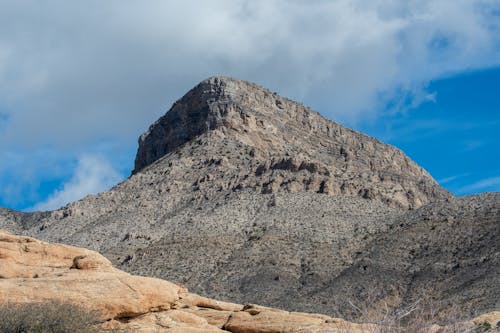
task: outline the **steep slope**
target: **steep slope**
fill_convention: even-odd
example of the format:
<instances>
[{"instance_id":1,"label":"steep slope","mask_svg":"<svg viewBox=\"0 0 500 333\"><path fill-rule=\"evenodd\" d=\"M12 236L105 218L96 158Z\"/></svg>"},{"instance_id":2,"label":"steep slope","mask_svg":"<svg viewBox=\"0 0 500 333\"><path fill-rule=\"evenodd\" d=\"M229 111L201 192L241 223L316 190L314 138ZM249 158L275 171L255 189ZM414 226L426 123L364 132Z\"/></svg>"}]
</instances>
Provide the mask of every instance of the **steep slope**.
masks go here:
<instances>
[{"instance_id":1,"label":"steep slope","mask_svg":"<svg viewBox=\"0 0 500 333\"><path fill-rule=\"evenodd\" d=\"M188 142L197 139L199 144L208 146L209 157L214 157L214 161L207 159L204 163L213 163L223 158L228 159L234 168L242 168L240 174L224 167L224 173L230 173L231 177L220 178L222 187L238 186L238 189L249 188L267 193L283 191L291 192L308 191L333 195L355 195L371 199L378 199L393 206L408 208L416 208L434 199L450 196L422 169L397 149L328 120L305 106L286 99L254 84L226 77L214 77L202 82L174 104L172 108L140 137L134 174ZM198 179L197 186L203 191L202 179Z\"/></svg>"},{"instance_id":2,"label":"steep slope","mask_svg":"<svg viewBox=\"0 0 500 333\"><path fill-rule=\"evenodd\" d=\"M397 149L332 122L304 106L281 97L251 83L217 76L202 82L181 99L140 138L134 173L130 178L107 192L85 198L56 211L36 214L5 213L0 222L5 228L47 240L67 243L100 251L121 268L137 274L166 278L185 285L195 292L243 303L252 302L292 309L305 308L315 311L325 311L325 307L303 296L327 288L333 279L351 266L369 243L409 209L415 209L427 203L452 197L423 170Z\"/></svg>"},{"instance_id":3,"label":"steep slope","mask_svg":"<svg viewBox=\"0 0 500 333\"><path fill-rule=\"evenodd\" d=\"M19 233L23 230L39 224L41 220L51 217L49 212L44 212L26 213L4 208L0 207L0 226L4 228L8 229L12 232Z\"/></svg>"},{"instance_id":4,"label":"steep slope","mask_svg":"<svg viewBox=\"0 0 500 333\"><path fill-rule=\"evenodd\" d=\"M371 302L368 306L379 306L381 300L398 298L402 304L408 306L410 302L427 300L432 302L434 312L455 310L457 315L468 317L480 313L485 310L500 309L499 294L500 296L500 193L488 193L443 201L430 204L418 210L409 212L396 218L386 232L382 233L369 244L360 258L348 269L328 283L326 289L312 293L306 297L319 303L329 299L333 293L340 300L350 300L356 304L366 304L366 299L371 298ZM350 318L360 316L355 309L338 303L342 313Z\"/></svg>"}]
</instances>

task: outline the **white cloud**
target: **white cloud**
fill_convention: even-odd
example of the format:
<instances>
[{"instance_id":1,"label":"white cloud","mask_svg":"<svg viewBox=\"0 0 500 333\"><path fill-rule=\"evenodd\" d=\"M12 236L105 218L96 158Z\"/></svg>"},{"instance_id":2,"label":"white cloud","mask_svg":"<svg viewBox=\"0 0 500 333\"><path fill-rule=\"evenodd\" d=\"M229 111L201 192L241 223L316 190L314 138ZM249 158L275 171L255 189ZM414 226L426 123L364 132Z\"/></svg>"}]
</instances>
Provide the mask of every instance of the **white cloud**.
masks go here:
<instances>
[{"instance_id":1,"label":"white cloud","mask_svg":"<svg viewBox=\"0 0 500 333\"><path fill-rule=\"evenodd\" d=\"M447 177L437 180L438 183L442 185L453 182L461 178L471 175L471 173L464 173L460 174Z\"/></svg>"},{"instance_id":2,"label":"white cloud","mask_svg":"<svg viewBox=\"0 0 500 333\"><path fill-rule=\"evenodd\" d=\"M500 64L498 11L500 7L498 1L467 0L369 1L352 0L322 1L265 0L248 2L243 0L193 1L157 1L148 2L100 1L71 2L47 0L42 7L37 1L2 3L0 10L0 94L9 111L9 126L0 132L2 146L15 141L18 145L44 141L57 146L93 141L96 137L133 139L168 108L170 103L199 81L213 74L225 74L253 81L312 106L333 118L353 122L377 115L385 100L401 95L410 100L409 106L433 99L432 92L425 92L427 81L452 73Z\"/></svg>"},{"instance_id":3,"label":"white cloud","mask_svg":"<svg viewBox=\"0 0 500 333\"><path fill-rule=\"evenodd\" d=\"M500 191L500 177L491 177L489 178L483 179L468 185L461 188L456 192L459 194L468 194L481 192L488 191Z\"/></svg>"},{"instance_id":4,"label":"white cloud","mask_svg":"<svg viewBox=\"0 0 500 333\"><path fill-rule=\"evenodd\" d=\"M115 170L111 166L103 157L87 155L81 157L71 179L63 185L61 189L57 190L44 201L35 205L30 211L39 211L52 210L61 207L70 202L80 199L89 194L94 194L108 189L122 179L121 175Z\"/></svg>"}]
</instances>

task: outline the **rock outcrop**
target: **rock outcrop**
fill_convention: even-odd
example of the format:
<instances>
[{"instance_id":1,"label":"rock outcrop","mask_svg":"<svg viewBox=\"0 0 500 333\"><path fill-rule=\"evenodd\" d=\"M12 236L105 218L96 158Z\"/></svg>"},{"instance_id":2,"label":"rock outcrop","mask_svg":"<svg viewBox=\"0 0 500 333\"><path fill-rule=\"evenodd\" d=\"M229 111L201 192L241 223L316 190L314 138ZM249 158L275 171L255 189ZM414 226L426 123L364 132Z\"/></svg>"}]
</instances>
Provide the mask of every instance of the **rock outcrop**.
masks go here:
<instances>
[{"instance_id":1,"label":"rock outcrop","mask_svg":"<svg viewBox=\"0 0 500 333\"><path fill-rule=\"evenodd\" d=\"M45 243L32 238L15 236L0 229L0 305L21 303L41 303L51 301L76 304L93 311L97 311L103 330L132 330L136 332L250 332L323 332L327 331L336 332L344 329L350 332L361 332L374 325L349 323L341 319L321 315L294 313L252 305L242 305L217 301L189 293L185 288L163 280L130 275L113 267L107 259L95 252L66 245Z\"/></svg>"},{"instance_id":2,"label":"rock outcrop","mask_svg":"<svg viewBox=\"0 0 500 333\"><path fill-rule=\"evenodd\" d=\"M15 236L0 230L0 299L3 303L10 302L41 302L55 300L82 305L90 309L99 309L103 319L117 319L135 317L151 311L169 310L171 304L179 299L180 287L162 280L142 277L135 277L114 268L110 261L95 252L70 246L45 243L32 238Z\"/></svg>"}]
</instances>

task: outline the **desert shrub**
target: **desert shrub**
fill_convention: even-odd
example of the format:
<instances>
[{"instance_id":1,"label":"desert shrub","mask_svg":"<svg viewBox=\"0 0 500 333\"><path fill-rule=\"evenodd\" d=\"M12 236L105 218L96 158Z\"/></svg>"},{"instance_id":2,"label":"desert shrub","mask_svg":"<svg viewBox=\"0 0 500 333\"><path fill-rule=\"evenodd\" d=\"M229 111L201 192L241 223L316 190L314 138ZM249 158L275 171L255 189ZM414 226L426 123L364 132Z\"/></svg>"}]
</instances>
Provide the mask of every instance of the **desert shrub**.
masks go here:
<instances>
[{"instance_id":1,"label":"desert shrub","mask_svg":"<svg viewBox=\"0 0 500 333\"><path fill-rule=\"evenodd\" d=\"M339 303L345 308L352 309L348 316L343 316L341 312L339 316L358 323L372 323L376 325L365 333L427 333L440 326L439 333L475 333L492 331L491 325L485 324L477 328L467 322L467 318L458 305L440 303L435 296L436 292L430 289L421 290L415 293L413 297L404 299L398 288L391 287L389 288L375 288L367 290L360 297L343 300L345 304ZM355 291L350 293L355 296Z\"/></svg>"},{"instance_id":2,"label":"desert shrub","mask_svg":"<svg viewBox=\"0 0 500 333\"><path fill-rule=\"evenodd\" d=\"M5 333L92 333L98 332L97 318L96 313L89 312L76 305L50 301L43 303L13 304L0 305L0 332Z\"/></svg>"}]
</instances>

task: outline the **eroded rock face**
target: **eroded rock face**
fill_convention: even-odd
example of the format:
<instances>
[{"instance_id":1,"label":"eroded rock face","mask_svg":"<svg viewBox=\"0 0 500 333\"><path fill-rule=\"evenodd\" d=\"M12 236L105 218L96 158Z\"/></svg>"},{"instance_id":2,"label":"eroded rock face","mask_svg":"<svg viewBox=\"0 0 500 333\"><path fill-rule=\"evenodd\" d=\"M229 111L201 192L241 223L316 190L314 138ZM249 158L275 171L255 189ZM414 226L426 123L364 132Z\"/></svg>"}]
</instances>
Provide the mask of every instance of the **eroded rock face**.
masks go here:
<instances>
[{"instance_id":1,"label":"eroded rock face","mask_svg":"<svg viewBox=\"0 0 500 333\"><path fill-rule=\"evenodd\" d=\"M19 303L30 302L40 302L54 300L79 304L91 309L99 309L102 319L118 319L138 316L151 311L170 309L172 304L179 300L179 294L183 289L169 282L157 279L133 276L114 268L109 260L95 252L70 246L42 242L32 238L15 236L0 230L0 299L2 303L15 302Z\"/></svg>"},{"instance_id":2,"label":"eroded rock face","mask_svg":"<svg viewBox=\"0 0 500 333\"><path fill-rule=\"evenodd\" d=\"M222 151L218 152L215 147L233 149L232 145L239 145L237 152L250 157L241 163L245 172L225 171L239 179L235 185L238 189L249 188L260 190L265 193L308 191L333 195L355 195L368 199L376 199L398 207L416 208L434 199L450 197L427 173L397 149L326 119L311 109L282 97L252 83L225 77L213 77L202 82L177 101L167 113L157 121L140 137L134 172L138 172L166 155L174 152L187 142L198 139L200 144L210 146L207 163L220 163L221 157L231 158Z\"/></svg>"}]
</instances>

